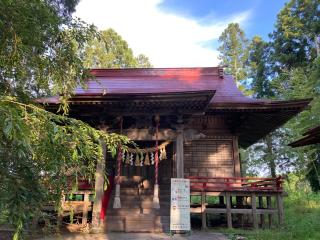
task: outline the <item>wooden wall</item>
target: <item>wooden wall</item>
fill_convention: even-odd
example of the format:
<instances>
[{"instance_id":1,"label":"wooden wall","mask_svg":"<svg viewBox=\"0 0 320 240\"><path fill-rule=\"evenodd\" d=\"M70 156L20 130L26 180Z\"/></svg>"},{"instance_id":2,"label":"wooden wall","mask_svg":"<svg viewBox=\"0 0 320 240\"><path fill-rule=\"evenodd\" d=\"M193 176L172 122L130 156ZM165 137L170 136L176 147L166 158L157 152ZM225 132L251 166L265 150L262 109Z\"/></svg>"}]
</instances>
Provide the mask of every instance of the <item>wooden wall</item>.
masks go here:
<instances>
[{"instance_id":1,"label":"wooden wall","mask_svg":"<svg viewBox=\"0 0 320 240\"><path fill-rule=\"evenodd\" d=\"M234 156L233 143L233 139L218 140L216 139L207 139L205 140L196 140L190 141L185 143L184 148L184 159L185 175L188 176L218 177L232 177L236 176L235 161Z\"/></svg>"},{"instance_id":2,"label":"wooden wall","mask_svg":"<svg viewBox=\"0 0 320 240\"><path fill-rule=\"evenodd\" d=\"M227 124L227 120L225 116L205 116L194 119L192 124L187 127L197 128L205 137L195 140L184 141L184 168L185 176L221 177L241 177L238 144L238 138L230 132Z\"/></svg>"}]
</instances>

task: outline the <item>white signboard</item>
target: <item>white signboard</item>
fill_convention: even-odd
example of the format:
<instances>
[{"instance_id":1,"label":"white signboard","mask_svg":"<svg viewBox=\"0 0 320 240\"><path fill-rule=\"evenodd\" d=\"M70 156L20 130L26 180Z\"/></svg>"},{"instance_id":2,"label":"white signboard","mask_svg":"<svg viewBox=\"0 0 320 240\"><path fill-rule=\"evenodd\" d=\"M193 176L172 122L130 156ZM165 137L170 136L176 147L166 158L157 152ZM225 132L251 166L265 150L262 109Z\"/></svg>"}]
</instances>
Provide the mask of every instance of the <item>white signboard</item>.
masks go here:
<instances>
[{"instance_id":1,"label":"white signboard","mask_svg":"<svg viewBox=\"0 0 320 240\"><path fill-rule=\"evenodd\" d=\"M177 231L175 230L189 231L191 230L190 217L190 181L189 179L177 178L171 178L171 196L170 219L170 230Z\"/></svg>"}]
</instances>

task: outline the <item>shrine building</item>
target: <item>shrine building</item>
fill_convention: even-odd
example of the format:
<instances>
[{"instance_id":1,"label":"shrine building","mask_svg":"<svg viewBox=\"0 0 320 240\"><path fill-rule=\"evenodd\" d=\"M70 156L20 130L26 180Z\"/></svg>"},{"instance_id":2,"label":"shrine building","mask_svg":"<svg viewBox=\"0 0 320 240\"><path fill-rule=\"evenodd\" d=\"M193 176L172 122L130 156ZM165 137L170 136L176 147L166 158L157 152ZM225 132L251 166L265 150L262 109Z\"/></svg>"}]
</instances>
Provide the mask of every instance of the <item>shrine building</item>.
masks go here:
<instances>
[{"instance_id":1,"label":"shrine building","mask_svg":"<svg viewBox=\"0 0 320 240\"><path fill-rule=\"evenodd\" d=\"M283 193L281 177L275 178L251 178L242 176L239 148L246 148L255 143L302 111L308 106L310 99L285 101L278 101L255 99L245 96L238 88L232 76L225 74L221 67L207 67L205 68L156 68L134 69L92 69L91 73L95 78L87 81L87 88L78 87L70 101L70 116L83 121L98 129L124 134L137 144L138 148L132 147L113 158L105 151L104 158L97 166L97 177L95 183L96 199L92 202L88 199L93 190L80 185L78 194L83 195L82 201L64 202L66 216L70 206L74 206L74 212L79 215L81 225L91 222L93 227L102 228L107 231L144 232L168 231L170 220L170 178L189 178L191 183L190 190L191 203L190 212L196 225L204 229L213 226L239 227L250 226L256 228L283 222ZM45 104L47 110L54 111L59 107L59 97L49 97L37 101ZM110 186L104 191L101 177L104 172L109 173Z\"/></svg>"}]
</instances>

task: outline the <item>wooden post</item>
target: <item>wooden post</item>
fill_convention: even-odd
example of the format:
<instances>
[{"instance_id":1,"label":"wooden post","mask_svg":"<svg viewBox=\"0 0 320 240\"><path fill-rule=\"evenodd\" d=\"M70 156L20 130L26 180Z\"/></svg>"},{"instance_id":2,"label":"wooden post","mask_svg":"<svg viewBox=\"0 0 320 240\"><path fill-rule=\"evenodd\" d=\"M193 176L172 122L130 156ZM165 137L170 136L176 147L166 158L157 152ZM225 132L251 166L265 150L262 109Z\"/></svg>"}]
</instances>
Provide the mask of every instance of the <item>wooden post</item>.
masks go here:
<instances>
[{"instance_id":1,"label":"wooden post","mask_svg":"<svg viewBox=\"0 0 320 240\"><path fill-rule=\"evenodd\" d=\"M202 230L206 230L207 229L206 214L206 194L203 190L201 197L201 205L202 221Z\"/></svg>"},{"instance_id":2,"label":"wooden post","mask_svg":"<svg viewBox=\"0 0 320 240\"><path fill-rule=\"evenodd\" d=\"M264 214L260 214L260 220L262 228L266 227L265 226L265 218ZM261 196L258 197L259 204L259 208L262 209L263 209L263 197Z\"/></svg>"},{"instance_id":3,"label":"wooden post","mask_svg":"<svg viewBox=\"0 0 320 240\"><path fill-rule=\"evenodd\" d=\"M118 147L117 158L117 169L116 184L115 195L113 204L113 208L117 209L122 207L121 206L120 192L121 174L122 156L122 147L120 143ZM120 132L121 135L122 133L123 119L122 117L118 117Z\"/></svg>"},{"instance_id":4,"label":"wooden post","mask_svg":"<svg viewBox=\"0 0 320 240\"><path fill-rule=\"evenodd\" d=\"M243 200L244 200L242 196L236 196L237 208L243 208ZM237 214L237 217L240 225L243 227L244 223L244 215L242 214Z\"/></svg>"},{"instance_id":5,"label":"wooden post","mask_svg":"<svg viewBox=\"0 0 320 240\"><path fill-rule=\"evenodd\" d=\"M103 152L103 158L98 160L96 168L95 179L95 196L93 208L92 213L92 226L95 230L96 229L101 227L100 214L102 207L102 200L104 192L104 177L105 167L106 151L106 147L105 142L101 141L102 148Z\"/></svg>"},{"instance_id":6,"label":"wooden post","mask_svg":"<svg viewBox=\"0 0 320 240\"><path fill-rule=\"evenodd\" d=\"M271 196L267 196L267 209L269 209L269 211L272 207ZM272 214L268 214L268 223L270 229L272 225Z\"/></svg>"},{"instance_id":7,"label":"wooden post","mask_svg":"<svg viewBox=\"0 0 320 240\"><path fill-rule=\"evenodd\" d=\"M58 229L62 226L63 220L63 210L65 206L65 195L66 197L65 193L62 193L62 196L60 202L60 208L58 210L57 221L57 225Z\"/></svg>"},{"instance_id":8,"label":"wooden post","mask_svg":"<svg viewBox=\"0 0 320 240\"><path fill-rule=\"evenodd\" d=\"M258 228L258 224L256 210L256 195L257 194L253 193L251 195L252 200L251 198L252 205L252 209L253 225L254 229L257 229Z\"/></svg>"},{"instance_id":9,"label":"wooden post","mask_svg":"<svg viewBox=\"0 0 320 240\"><path fill-rule=\"evenodd\" d=\"M278 219L279 227L281 224L282 226L284 222L284 218L283 214L284 216L283 207L283 201L281 193L277 193L277 201L278 215Z\"/></svg>"},{"instance_id":10,"label":"wooden post","mask_svg":"<svg viewBox=\"0 0 320 240\"><path fill-rule=\"evenodd\" d=\"M227 192L226 195L226 206L227 210L226 208L227 212L227 222L228 228L232 228L232 221L231 208L230 193Z\"/></svg>"},{"instance_id":11,"label":"wooden post","mask_svg":"<svg viewBox=\"0 0 320 240\"><path fill-rule=\"evenodd\" d=\"M176 147L176 158L177 168L176 166L177 172L177 178L184 178L184 149L183 145L184 141L183 134L183 125L179 125L178 129L177 130Z\"/></svg>"},{"instance_id":12,"label":"wooden post","mask_svg":"<svg viewBox=\"0 0 320 240\"><path fill-rule=\"evenodd\" d=\"M89 192L85 192L84 195L84 205L83 209L82 224L83 225L85 226L87 224L88 220L88 209L90 205L90 202L89 197L90 193Z\"/></svg>"}]
</instances>

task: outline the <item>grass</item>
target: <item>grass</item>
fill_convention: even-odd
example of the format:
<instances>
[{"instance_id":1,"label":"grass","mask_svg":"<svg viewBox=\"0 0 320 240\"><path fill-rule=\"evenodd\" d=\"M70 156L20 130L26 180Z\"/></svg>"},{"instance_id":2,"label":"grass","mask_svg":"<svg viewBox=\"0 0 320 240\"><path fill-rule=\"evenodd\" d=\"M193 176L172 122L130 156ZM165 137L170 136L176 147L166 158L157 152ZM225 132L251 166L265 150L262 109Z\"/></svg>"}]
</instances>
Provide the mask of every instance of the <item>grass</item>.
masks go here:
<instances>
[{"instance_id":1,"label":"grass","mask_svg":"<svg viewBox=\"0 0 320 240\"><path fill-rule=\"evenodd\" d=\"M298 188L296 187L297 182L291 184L296 185L293 187L287 184L286 188L289 196L284 199L285 221L284 226L278 228L276 227L265 230L241 230L237 229L227 230L224 229L223 232L229 235L230 239L236 239L237 235L241 235L251 240L300 240L320 240L320 193L312 193L308 187Z\"/></svg>"}]
</instances>

